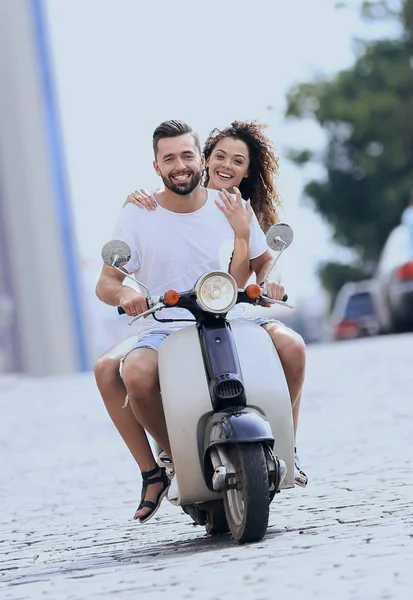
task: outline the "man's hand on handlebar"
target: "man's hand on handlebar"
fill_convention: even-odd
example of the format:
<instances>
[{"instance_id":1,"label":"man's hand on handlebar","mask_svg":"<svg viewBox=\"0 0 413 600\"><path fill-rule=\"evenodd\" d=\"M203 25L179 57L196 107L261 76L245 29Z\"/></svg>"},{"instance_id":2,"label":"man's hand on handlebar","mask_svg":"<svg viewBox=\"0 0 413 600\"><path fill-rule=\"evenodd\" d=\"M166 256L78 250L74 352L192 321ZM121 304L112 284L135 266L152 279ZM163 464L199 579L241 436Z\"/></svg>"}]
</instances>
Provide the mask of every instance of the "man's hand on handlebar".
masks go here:
<instances>
[{"instance_id":1,"label":"man's hand on handlebar","mask_svg":"<svg viewBox=\"0 0 413 600\"><path fill-rule=\"evenodd\" d=\"M119 305L124 309L125 313L129 316L135 317L139 314L148 310L147 298L140 293L130 287L124 286L119 298Z\"/></svg>"},{"instance_id":2,"label":"man's hand on handlebar","mask_svg":"<svg viewBox=\"0 0 413 600\"><path fill-rule=\"evenodd\" d=\"M277 283L271 282L266 282L266 291L265 296L274 300L282 301L285 295L285 291L284 286ZM268 303L266 303L261 306L272 306Z\"/></svg>"}]
</instances>

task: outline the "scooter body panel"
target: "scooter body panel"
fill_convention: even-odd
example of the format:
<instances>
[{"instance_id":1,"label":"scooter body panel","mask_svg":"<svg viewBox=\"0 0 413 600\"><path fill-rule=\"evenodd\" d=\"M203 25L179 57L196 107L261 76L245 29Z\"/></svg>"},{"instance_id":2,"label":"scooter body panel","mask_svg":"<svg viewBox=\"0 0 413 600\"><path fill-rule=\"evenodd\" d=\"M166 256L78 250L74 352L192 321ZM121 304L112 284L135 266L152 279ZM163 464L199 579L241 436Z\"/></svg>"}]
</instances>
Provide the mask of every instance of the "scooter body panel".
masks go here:
<instances>
[{"instance_id":1,"label":"scooter body panel","mask_svg":"<svg viewBox=\"0 0 413 600\"><path fill-rule=\"evenodd\" d=\"M203 449L203 438L199 441L199 422L203 415L212 415L212 406L196 325L191 325L175 332L164 340L159 350L159 376L163 405L179 492L177 504L182 505L204 502L219 499L222 495L209 491L205 483L200 459Z\"/></svg>"},{"instance_id":2,"label":"scooter body panel","mask_svg":"<svg viewBox=\"0 0 413 600\"><path fill-rule=\"evenodd\" d=\"M231 326L234 336L243 376L248 406L256 409L264 414L268 420L275 440L274 453L281 459L285 461L288 471L280 489L294 487L294 439L290 396L282 365L276 350L268 333L260 326L245 320L238 319L231 321Z\"/></svg>"},{"instance_id":3,"label":"scooter body panel","mask_svg":"<svg viewBox=\"0 0 413 600\"><path fill-rule=\"evenodd\" d=\"M201 462L203 460L205 428L209 419L213 414L211 400L196 326L192 325L175 332L163 341L159 351L159 375L163 403L176 473L179 495L177 504L183 505L209 501L217 499L222 496L209 490L205 484ZM288 473L281 487L285 488L294 487L293 440L291 406L288 388L280 361L269 336L261 327L243 320L231 320L231 325L239 357L248 406L264 414L268 421L275 439L274 451L287 465Z\"/></svg>"}]
</instances>

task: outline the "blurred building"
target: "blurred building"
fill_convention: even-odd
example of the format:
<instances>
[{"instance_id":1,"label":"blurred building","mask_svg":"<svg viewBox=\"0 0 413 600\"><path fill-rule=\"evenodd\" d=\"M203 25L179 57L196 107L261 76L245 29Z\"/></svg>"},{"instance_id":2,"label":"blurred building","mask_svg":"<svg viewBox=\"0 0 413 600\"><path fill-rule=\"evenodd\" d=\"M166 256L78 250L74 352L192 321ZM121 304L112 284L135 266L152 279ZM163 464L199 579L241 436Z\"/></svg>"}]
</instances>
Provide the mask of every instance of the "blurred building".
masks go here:
<instances>
[{"instance_id":1,"label":"blurred building","mask_svg":"<svg viewBox=\"0 0 413 600\"><path fill-rule=\"evenodd\" d=\"M87 369L87 353L84 335L78 264L73 238L62 151L45 25L41 0L11 0L0 3L0 281L0 369L37 375L48 375L72 372Z\"/></svg>"}]
</instances>

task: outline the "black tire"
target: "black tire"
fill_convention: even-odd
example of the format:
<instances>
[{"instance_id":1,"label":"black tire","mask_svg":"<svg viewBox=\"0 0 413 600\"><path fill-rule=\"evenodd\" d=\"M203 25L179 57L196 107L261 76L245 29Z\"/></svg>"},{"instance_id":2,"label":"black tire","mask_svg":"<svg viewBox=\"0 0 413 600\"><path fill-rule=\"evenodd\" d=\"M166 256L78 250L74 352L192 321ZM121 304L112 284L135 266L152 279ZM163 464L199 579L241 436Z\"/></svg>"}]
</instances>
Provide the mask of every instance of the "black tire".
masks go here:
<instances>
[{"instance_id":1,"label":"black tire","mask_svg":"<svg viewBox=\"0 0 413 600\"><path fill-rule=\"evenodd\" d=\"M212 506L206 512L206 521L205 528L207 533L211 535L219 535L226 534L230 533L230 529L227 521L225 509L223 501L216 501L209 503Z\"/></svg>"},{"instance_id":2,"label":"black tire","mask_svg":"<svg viewBox=\"0 0 413 600\"><path fill-rule=\"evenodd\" d=\"M392 318L393 332L397 334L411 332L413 329L413 322L412 320L404 319L399 316L397 316L393 313Z\"/></svg>"},{"instance_id":3,"label":"black tire","mask_svg":"<svg viewBox=\"0 0 413 600\"><path fill-rule=\"evenodd\" d=\"M224 494L224 504L227 521L233 538L240 543L256 542L262 539L267 531L269 515L269 486L267 466L263 444L256 443L235 445L227 447L229 457L236 470L236 489L229 489Z\"/></svg>"}]
</instances>

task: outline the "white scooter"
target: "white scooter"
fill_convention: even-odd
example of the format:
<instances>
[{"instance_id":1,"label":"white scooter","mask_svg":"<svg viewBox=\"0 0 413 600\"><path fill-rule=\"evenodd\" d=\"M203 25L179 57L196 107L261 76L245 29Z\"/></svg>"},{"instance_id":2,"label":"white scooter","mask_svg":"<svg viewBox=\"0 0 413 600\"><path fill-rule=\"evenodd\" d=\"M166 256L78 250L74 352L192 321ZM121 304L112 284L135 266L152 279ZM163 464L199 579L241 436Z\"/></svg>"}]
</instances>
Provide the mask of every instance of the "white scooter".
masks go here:
<instances>
[{"instance_id":1,"label":"white scooter","mask_svg":"<svg viewBox=\"0 0 413 600\"><path fill-rule=\"evenodd\" d=\"M237 303L289 305L284 301L272 300L265 296L269 273L262 285L248 285L245 290L239 290L233 277L225 271L212 271L200 277L192 290L181 293L169 291L161 297L147 297L148 310L131 320L131 324L138 318L151 314L168 307L186 308L194 316L194 324L182 328L165 339L159 350L159 380L178 491L173 503L181 507L198 525L205 525L208 533L230 533L240 543L258 541L265 535L268 524L270 502L281 489L294 487L294 448L291 403L285 376L278 355L268 334L262 327L242 319L227 320L226 314ZM115 240L106 244L102 250L103 261L117 270L130 259L130 248L123 242ZM293 236L291 228L285 224L276 224L267 233L267 244L279 253L273 267L282 253L291 243Z\"/></svg>"}]
</instances>

